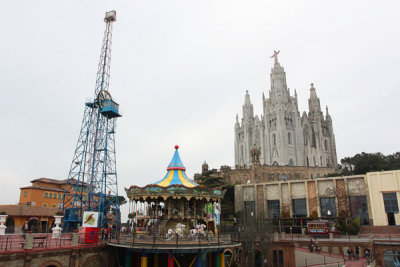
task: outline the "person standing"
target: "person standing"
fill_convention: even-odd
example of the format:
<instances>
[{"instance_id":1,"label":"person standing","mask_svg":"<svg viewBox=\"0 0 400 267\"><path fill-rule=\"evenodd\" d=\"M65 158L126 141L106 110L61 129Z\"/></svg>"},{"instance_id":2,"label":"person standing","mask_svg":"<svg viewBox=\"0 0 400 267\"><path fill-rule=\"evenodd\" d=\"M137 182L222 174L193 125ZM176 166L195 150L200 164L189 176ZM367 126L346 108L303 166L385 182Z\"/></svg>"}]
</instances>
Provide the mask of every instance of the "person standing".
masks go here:
<instances>
[{"instance_id":1,"label":"person standing","mask_svg":"<svg viewBox=\"0 0 400 267\"><path fill-rule=\"evenodd\" d=\"M352 253L352 249L349 247L347 251L348 257L349 262L351 259Z\"/></svg>"},{"instance_id":2,"label":"person standing","mask_svg":"<svg viewBox=\"0 0 400 267\"><path fill-rule=\"evenodd\" d=\"M355 256L358 261L359 257L359 251L360 253L359 248L357 245L355 248Z\"/></svg>"}]
</instances>

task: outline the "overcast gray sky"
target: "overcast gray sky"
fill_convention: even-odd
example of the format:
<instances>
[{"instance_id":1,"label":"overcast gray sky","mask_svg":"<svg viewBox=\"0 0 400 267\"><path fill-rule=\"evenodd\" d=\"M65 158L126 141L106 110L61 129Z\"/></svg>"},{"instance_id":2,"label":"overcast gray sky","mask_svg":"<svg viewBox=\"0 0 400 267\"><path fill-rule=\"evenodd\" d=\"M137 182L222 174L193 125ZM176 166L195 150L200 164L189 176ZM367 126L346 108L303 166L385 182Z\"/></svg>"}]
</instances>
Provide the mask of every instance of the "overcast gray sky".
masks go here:
<instances>
[{"instance_id":1,"label":"overcast gray sky","mask_svg":"<svg viewBox=\"0 0 400 267\"><path fill-rule=\"evenodd\" d=\"M116 140L119 190L132 184L143 185L157 181L164 176L176 144L181 145L180 153L189 177L199 171L204 160L213 168L234 164L234 125L236 113L241 113L245 90L249 90L256 114L262 114L262 93L268 93L270 83L269 76L274 61L270 58L274 49L280 50L279 61L286 71L288 87L297 89L300 113L306 110L310 82L314 83L323 108L328 105L333 121L338 157L351 156L362 151L392 153L400 149L399 103L400 97L400 1L223 1L219 0L183 1L38 1L8 1L2 5L0 36L1 63L0 67L2 120L0 135L0 178L3 189L0 198L0 204L17 203L19 198L19 187L29 185L30 180L40 177L63 179L67 177L81 124L85 99L93 94L97 67L105 25L103 19L105 11L113 9L117 10L117 21L114 26L113 38L110 94L119 102L123 117L119 119Z\"/></svg>"}]
</instances>

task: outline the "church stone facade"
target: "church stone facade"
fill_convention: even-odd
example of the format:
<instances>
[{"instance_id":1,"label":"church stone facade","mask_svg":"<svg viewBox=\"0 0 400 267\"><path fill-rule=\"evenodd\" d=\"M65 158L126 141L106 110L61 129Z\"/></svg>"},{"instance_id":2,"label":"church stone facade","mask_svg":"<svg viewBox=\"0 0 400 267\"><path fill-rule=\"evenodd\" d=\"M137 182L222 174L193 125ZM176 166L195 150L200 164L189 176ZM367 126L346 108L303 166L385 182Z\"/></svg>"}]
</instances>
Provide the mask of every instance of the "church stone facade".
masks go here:
<instances>
[{"instance_id":1,"label":"church stone facade","mask_svg":"<svg viewBox=\"0 0 400 267\"><path fill-rule=\"evenodd\" d=\"M286 75L284 69L277 60L277 52L274 53L275 63L270 75L271 85L268 98L262 97L263 111L262 116L254 115L253 106L250 100L250 95L246 92L243 108L243 116L240 123L238 116L236 116L235 131L235 165L238 167L252 166L251 150L256 147L260 150L259 161L262 165L285 166L333 167L337 167L337 160L335 140L331 118L326 107L326 115L321 111L320 102L313 84L311 84L310 93L310 98L308 99L309 109L308 113L304 112L300 115L296 90L292 96L286 84Z\"/></svg>"}]
</instances>

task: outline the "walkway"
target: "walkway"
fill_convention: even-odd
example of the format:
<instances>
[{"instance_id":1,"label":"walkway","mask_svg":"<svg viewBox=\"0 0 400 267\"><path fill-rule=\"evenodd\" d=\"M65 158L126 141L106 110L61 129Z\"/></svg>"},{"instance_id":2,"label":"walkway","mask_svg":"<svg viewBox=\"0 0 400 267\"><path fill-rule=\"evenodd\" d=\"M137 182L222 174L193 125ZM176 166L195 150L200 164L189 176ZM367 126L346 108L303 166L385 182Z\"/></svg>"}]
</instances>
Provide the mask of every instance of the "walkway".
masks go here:
<instances>
[{"instance_id":1,"label":"walkway","mask_svg":"<svg viewBox=\"0 0 400 267\"><path fill-rule=\"evenodd\" d=\"M315 253L310 253L307 249L301 248L296 248L295 254L296 260L296 267L312 266L341 267L345 265L347 267L367 267L366 261L363 258L356 261L349 261L347 257L343 258L343 256L333 254L329 255L329 253L321 252L319 254Z\"/></svg>"}]
</instances>

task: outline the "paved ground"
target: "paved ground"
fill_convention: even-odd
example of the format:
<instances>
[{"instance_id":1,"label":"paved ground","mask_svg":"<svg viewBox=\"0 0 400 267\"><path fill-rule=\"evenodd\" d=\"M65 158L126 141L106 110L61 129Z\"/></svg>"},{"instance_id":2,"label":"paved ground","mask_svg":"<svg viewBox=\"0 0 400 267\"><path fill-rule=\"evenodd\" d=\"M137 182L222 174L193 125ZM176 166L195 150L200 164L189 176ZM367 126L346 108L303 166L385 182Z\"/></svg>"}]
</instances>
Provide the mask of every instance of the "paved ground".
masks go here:
<instances>
[{"instance_id":1,"label":"paved ground","mask_svg":"<svg viewBox=\"0 0 400 267\"><path fill-rule=\"evenodd\" d=\"M345 260L341 255L330 255L327 253L322 252L318 254L316 253L311 253L307 250L302 248L296 248L295 257L296 255L296 267L311 266L342 267L344 266L349 267L367 267L365 259L361 259L357 261L348 261L346 256Z\"/></svg>"}]
</instances>

